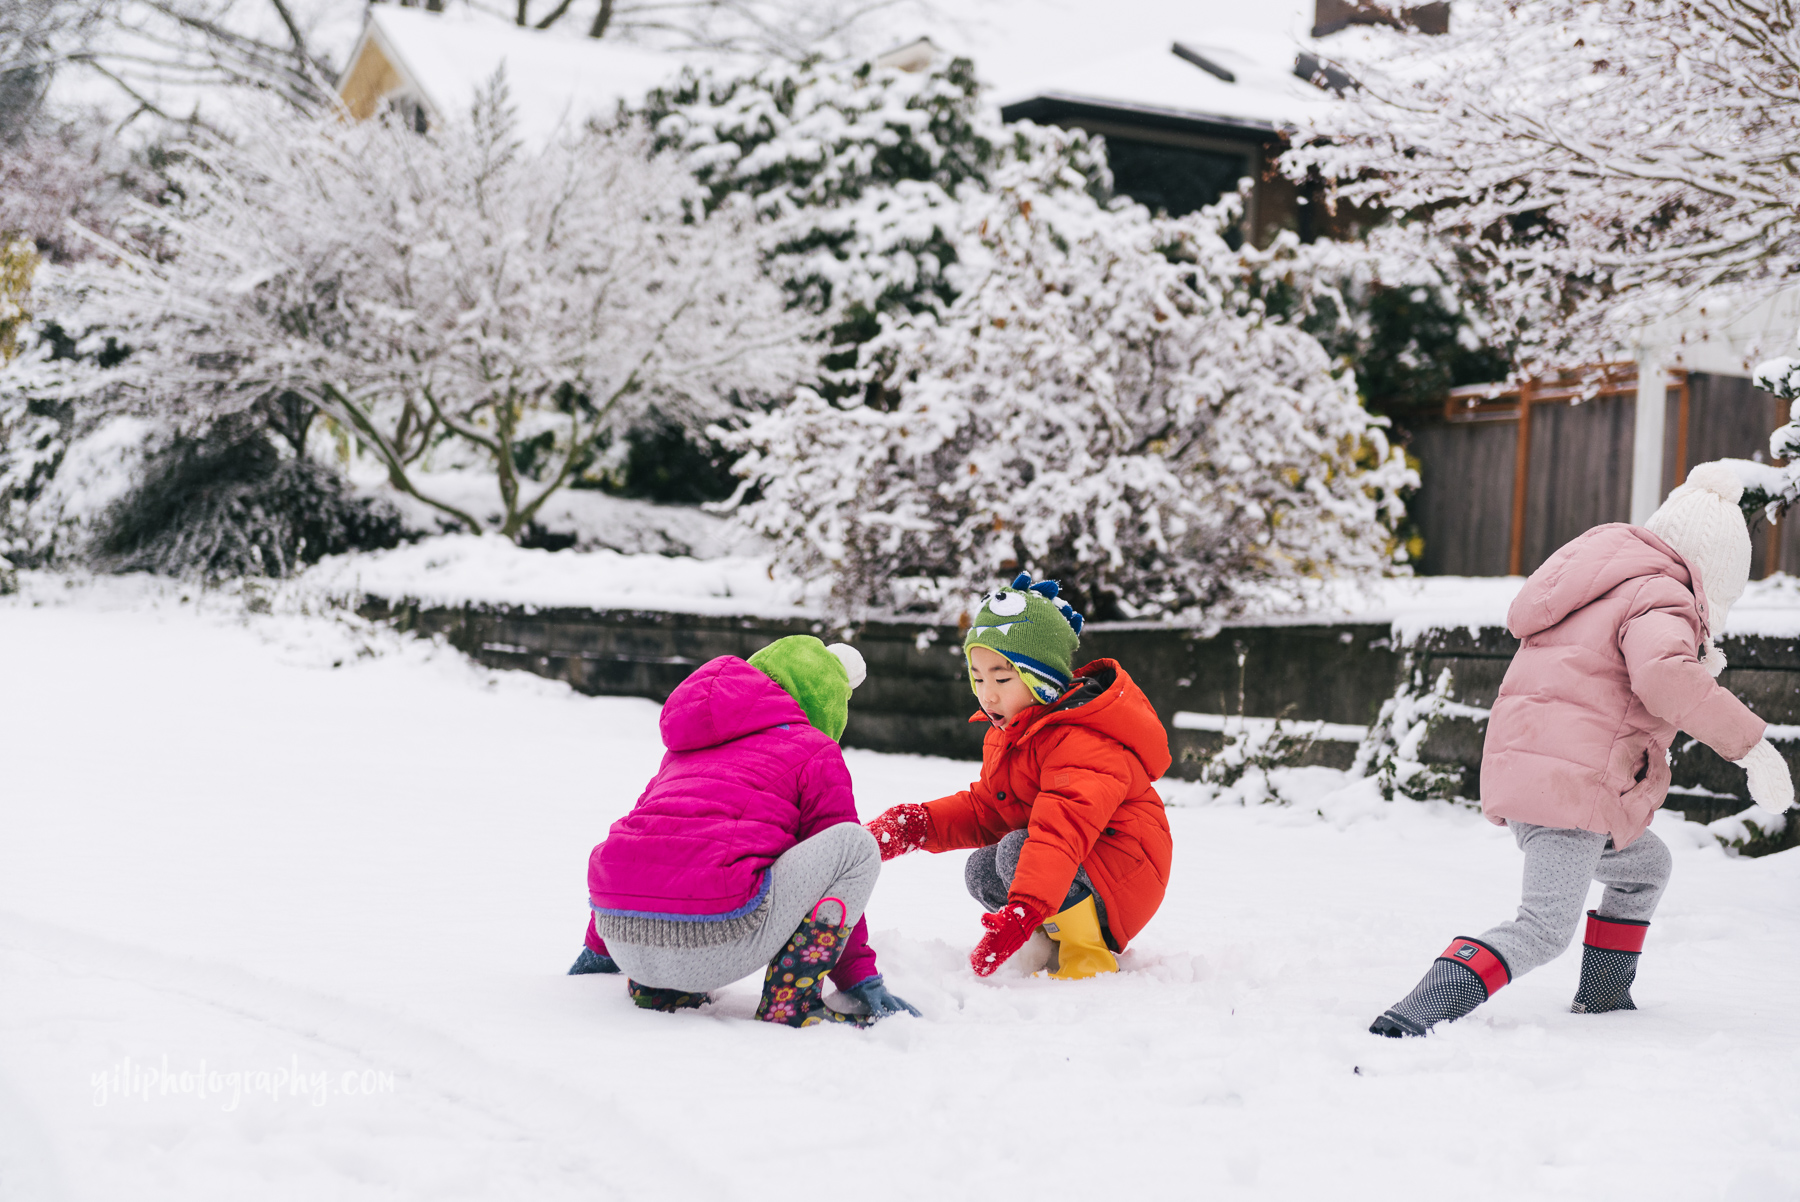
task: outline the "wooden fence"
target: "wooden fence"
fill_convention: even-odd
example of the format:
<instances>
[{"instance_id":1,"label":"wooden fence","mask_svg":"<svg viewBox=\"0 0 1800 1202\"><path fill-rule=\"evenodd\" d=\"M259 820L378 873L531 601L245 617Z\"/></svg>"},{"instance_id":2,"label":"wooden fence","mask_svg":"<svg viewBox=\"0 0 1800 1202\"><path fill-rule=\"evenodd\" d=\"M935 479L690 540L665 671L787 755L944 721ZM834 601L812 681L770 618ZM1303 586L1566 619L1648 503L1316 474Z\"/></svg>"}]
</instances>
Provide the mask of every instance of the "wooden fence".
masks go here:
<instances>
[{"instance_id":1,"label":"wooden fence","mask_svg":"<svg viewBox=\"0 0 1800 1202\"><path fill-rule=\"evenodd\" d=\"M1424 539L1423 573L1437 575L1529 574L1563 544L1596 524L1629 520L1636 377L1629 369L1612 374L1587 400L1569 383L1534 384L1495 394L1484 388L1457 389L1437 419L1412 423L1408 450L1421 461L1422 487L1410 507ZM1768 461L1768 435L1787 418L1784 404L1742 378L1675 372L1666 395L1663 492L1677 486L1694 464L1727 457ZM1790 520L1773 527L1759 520L1753 534L1753 577L1800 568L1800 525Z\"/></svg>"}]
</instances>

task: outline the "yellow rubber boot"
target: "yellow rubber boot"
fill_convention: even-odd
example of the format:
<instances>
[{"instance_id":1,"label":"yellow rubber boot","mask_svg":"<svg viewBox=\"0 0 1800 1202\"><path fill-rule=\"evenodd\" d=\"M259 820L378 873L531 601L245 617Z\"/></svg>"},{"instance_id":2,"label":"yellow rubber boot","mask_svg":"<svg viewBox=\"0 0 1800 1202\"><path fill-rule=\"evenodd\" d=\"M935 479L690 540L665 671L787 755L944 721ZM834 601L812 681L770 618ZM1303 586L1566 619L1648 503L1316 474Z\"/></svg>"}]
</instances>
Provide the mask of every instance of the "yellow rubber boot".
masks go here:
<instances>
[{"instance_id":1,"label":"yellow rubber boot","mask_svg":"<svg viewBox=\"0 0 1800 1202\"><path fill-rule=\"evenodd\" d=\"M1107 947L1100 928L1098 913L1094 898L1090 895L1078 904L1059 913L1044 922L1042 929L1056 945L1056 953L1050 975L1054 979L1082 979L1119 970L1117 960Z\"/></svg>"}]
</instances>

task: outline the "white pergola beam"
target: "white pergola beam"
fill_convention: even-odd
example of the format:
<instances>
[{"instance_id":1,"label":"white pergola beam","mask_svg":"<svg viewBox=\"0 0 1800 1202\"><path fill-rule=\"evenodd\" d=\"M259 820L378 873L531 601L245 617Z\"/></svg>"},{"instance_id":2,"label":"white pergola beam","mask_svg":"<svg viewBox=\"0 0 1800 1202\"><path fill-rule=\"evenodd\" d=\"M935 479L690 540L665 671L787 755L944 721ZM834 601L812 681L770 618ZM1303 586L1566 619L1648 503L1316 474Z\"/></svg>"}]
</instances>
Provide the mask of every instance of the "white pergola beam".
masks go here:
<instances>
[{"instance_id":1,"label":"white pergola beam","mask_svg":"<svg viewBox=\"0 0 1800 1202\"><path fill-rule=\"evenodd\" d=\"M1661 504L1667 415L1667 385L1665 353L1658 346L1639 347L1636 355L1637 377L1630 500L1630 522L1641 526Z\"/></svg>"}]
</instances>

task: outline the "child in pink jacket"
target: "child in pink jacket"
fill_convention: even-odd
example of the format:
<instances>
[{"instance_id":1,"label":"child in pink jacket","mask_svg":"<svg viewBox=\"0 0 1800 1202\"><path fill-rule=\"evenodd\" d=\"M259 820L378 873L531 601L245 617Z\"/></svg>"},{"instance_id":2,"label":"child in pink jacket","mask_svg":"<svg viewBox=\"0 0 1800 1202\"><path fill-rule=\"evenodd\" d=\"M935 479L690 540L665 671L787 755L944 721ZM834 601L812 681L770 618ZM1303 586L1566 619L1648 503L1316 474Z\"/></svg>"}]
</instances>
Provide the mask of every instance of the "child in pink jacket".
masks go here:
<instances>
[{"instance_id":1,"label":"child in pink jacket","mask_svg":"<svg viewBox=\"0 0 1800 1202\"><path fill-rule=\"evenodd\" d=\"M1557 957L1569 946L1592 880L1606 884L1599 908L1588 913L1580 984L1571 1009L1579 1014L1635 1009L1630 993L1646 931L1669 878L1671 862L1667 847L1647 829L1671 782L1667 751L1681 730L1747 769L1749 790L1756 803L1779 814L1795 800L1786 762L1764 736L1765 723L1714 679L1726 665L1711 639L1746 586L1750 562L1749 533L1738 503L1743 487L1726 463L1699 465L1642 527L1618 524L1598 526L1563 547L1529 578L1508 611L1508 630L1521 641L1488 720L1481 775L1482 806L1489 821L1509 826L1525 855L1523 896L1516 920L1452 941L1414 991L1375 1020L1370 1032L1391 1037L1424 1035L1433 1025L1463 1017L1510 980Z\"/></svg>"},{"instance_id":2,"label":"child in pink jacket","mask_svg":"<svg viewBox=\"0 0 1800 1202\"><path fill-rule=\"evenodd\" d=\"M900 1011L919 1012L885 988L862 914L879 875L880 859L874 838L860 825L839 740L844 732L852 689L864 680L864 662L853 648L798 634L775 641L747 659L722 656L700 667L671 693L661 712L660 729L668 754L637 803L590 854L588 881L591 914L586 944L570 975L624 972L632 1000L643 1008L667 1011L701 1006L711 1000L706 992L760 971L765 981L757 1019L799 1027L825 1022L867 1023ZM827 977L860 1006L859 1016L828 1009L822 1002Z\"/></svg>"}]
</instances>

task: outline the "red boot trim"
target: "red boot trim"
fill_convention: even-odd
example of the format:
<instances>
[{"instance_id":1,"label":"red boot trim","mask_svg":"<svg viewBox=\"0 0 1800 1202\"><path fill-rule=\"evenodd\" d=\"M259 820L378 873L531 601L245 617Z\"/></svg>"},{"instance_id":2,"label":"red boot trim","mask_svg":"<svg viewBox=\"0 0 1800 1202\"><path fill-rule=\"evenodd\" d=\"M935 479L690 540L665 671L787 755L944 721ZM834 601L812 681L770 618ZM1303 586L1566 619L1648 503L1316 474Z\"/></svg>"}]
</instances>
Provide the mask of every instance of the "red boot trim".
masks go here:
<instances>
[{"instance_id":1,"label":"red boot trim","mask_svg":"<svg viewBox=\"0 0 1800 1202\"><path fill-rule=\"evenodd\" d=\"M1463 964L1473 970L1480 978L1489 998L1510 981L1510 971L1503 958L1490 948L1478 940L1466 937L1457 937L1438 958Z\"/></svg>"},{"instance_id":2,"label":"red boot trim","mask_svg":"<svg viewBox=\"0 0 1800 1202\"><path fill-rule=\"evenodd\" d=\"M1603 918L1595 910L1589 910L1584 945L1599 949L1631 953L1641 953L1649 924L1647 921Z\"/></svg>"}]
</instances>

